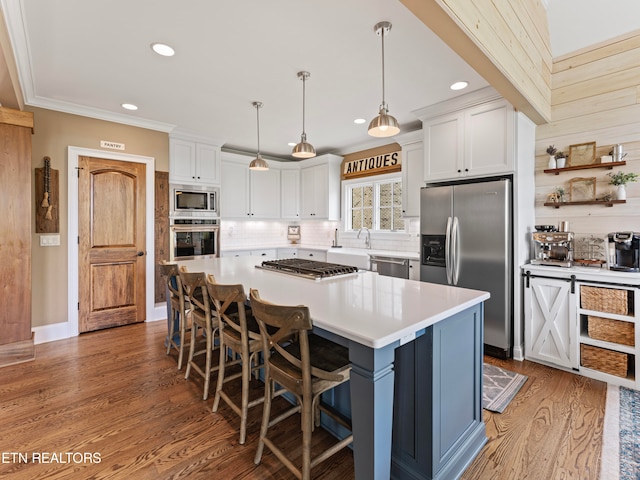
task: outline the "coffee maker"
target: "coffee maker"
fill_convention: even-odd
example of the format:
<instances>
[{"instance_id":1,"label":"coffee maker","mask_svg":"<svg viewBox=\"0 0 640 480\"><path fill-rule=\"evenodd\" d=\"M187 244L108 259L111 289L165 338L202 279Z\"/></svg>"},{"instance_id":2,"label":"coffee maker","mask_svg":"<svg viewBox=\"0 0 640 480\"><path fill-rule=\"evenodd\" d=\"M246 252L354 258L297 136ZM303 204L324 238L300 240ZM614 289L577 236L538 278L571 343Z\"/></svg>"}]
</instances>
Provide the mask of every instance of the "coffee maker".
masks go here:
<instances>
[{"instance_id":1,"label":"coffee maker","mask_svg":"<svg viewBox=\"0 0 640 480\"><path fill-rule=\"evenodd\" d=\"M532 234L534 246L534 257L531 261L531 264L570 267L573 265L573 232L539 231Z\"/></svg>"},{"instance_id":2,"label":"coffee maker","mask_svg":"<svg viewBox=\"0 0 640 480\"><path fill-rule=\"evenodd\" d=\"M608 234L607 265L610 270L629 272L640 272L640 233L634 232L614 232Z\"/></svg>"}]
</instances>

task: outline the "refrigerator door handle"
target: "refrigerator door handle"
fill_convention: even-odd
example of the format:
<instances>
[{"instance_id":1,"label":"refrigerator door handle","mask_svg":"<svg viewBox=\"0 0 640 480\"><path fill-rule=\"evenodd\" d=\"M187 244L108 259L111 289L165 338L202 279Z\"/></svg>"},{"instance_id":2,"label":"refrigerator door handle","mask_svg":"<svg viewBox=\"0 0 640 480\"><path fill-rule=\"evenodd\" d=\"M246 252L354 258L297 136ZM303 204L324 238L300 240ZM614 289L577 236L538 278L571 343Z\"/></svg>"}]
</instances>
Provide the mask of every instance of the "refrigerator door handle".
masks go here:
<instances>
[{"instance_id":1,"label":"refrigerator door handle","mask_svg":"<svg viewBox=\"0 0 640 480\"><path fill-rule=\"evenodd\" d=\"M453 217L453 220L451 228L451 244L452 242L451 248L452 252L451 254L452 262L451 272L452 282L449 282L453 285L458 285L459 269L460 246L459 235L459 223L457 217Z\"/></svg>"},{"instance_id":2,"label":"refrigerator door handle","mask_svg":"<svg viewBox=\"0 0 640 480\"><path fill-rule=\"evenodd\" d=\"M451 231L452 217L448 217L445 235L445 264L446 270L447 284L452 284L452 268L451 245Z\"/></svg>"}]
</instances>

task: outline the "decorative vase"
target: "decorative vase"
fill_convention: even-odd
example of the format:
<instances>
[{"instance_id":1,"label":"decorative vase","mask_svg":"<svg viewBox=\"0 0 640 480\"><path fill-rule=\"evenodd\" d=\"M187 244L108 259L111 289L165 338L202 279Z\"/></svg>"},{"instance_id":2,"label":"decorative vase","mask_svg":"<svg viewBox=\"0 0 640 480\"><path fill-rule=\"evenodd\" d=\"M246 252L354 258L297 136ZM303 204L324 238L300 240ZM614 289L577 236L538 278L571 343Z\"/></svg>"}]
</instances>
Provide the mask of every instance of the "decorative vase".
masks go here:
<instances>
[{"instance_id":1,"label":"decorative vase","mask_svg":"<svg viewBox=\"0 0 640 480\"><path fill-rule=\"evenodd\" d=\"M626 200L626 186L623 184L617 186L617 191L616 196L617 200Z\"/></svg>"},{"instance_id":2,"label":"decorative vase","mask_svg":"<svg viewBox=\"0 0 640 480\"><path fill-rule=\"evenodd\" d=\"M565 157L561 157L561 158L556 159L556 166L558 169L565 168L566 164L566 159Z\"/></svg>"},{"instance_id":3,"label":"decorative vase","mask_svg":"<svg viewBox=\"0 0 640 480\"><path fill-rule=\"evenodd\" d=\"M549 158L548 167L548 169L556 169L557 167L556 160L554 156L552 154Z\"/></svg>"}]
</instances>

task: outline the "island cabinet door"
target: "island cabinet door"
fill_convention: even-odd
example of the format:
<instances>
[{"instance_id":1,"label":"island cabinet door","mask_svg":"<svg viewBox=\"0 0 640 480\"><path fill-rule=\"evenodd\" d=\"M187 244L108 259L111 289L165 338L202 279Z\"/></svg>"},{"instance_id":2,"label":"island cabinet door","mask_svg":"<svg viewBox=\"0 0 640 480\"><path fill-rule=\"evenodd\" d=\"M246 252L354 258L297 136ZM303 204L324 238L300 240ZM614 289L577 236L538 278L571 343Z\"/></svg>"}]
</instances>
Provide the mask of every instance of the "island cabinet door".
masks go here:
<instances>
[{"instance_id":1,"label":"island cabinet door","mask_svg":"<svg viewBox=\"0 0 640 480\"><path fill-rule=\"evenodd\" d=\"M423 336L396 349L394 368L395 375L392 460L392 478L431 479L445 479L458 478L486 442L486 434L482 414L483 322L483 306L479 305L459 313L428 328Z\"/></svg>"},{"instance_id":2,"label":"island cabinet door","mask_svg":"<svg viewBox=\"0 0 640 480\"><path fill-rule=\"evenodd\" d=\"M569 279L530 276L524 279L525 358L567 368L578 368L578 350L577 335L578 331L576 290Z\"/></svg>"}]
</instances>

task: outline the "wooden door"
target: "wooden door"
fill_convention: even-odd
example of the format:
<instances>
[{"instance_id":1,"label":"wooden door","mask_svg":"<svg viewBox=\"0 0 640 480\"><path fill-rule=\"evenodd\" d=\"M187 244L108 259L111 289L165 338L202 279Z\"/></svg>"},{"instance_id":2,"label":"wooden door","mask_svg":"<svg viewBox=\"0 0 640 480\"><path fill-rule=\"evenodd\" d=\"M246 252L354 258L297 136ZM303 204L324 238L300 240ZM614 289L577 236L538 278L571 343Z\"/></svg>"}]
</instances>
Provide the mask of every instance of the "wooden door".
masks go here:
<instances>
[{"instance_id":1,"label":"wooden door","mask_svg":"<svg viewBox=\"0 0 640 480\"><path fill-rule=\"evenodd\" d=\"M145 165L141 163L127 162L87 157L79 157L79 211L78 215L79 247L79 332L85 332L145 321L145 248L146 244L145 231Z\"/></svg>"}]
</instances>

